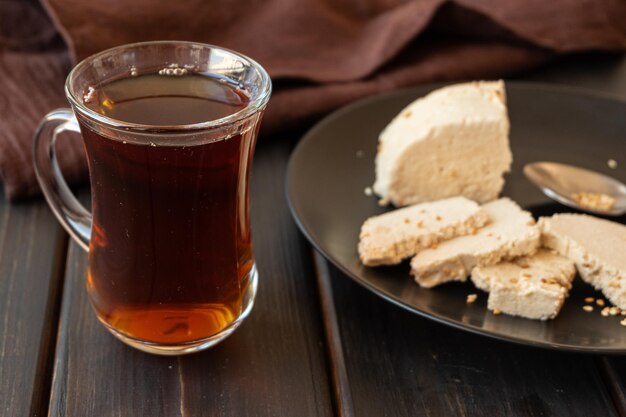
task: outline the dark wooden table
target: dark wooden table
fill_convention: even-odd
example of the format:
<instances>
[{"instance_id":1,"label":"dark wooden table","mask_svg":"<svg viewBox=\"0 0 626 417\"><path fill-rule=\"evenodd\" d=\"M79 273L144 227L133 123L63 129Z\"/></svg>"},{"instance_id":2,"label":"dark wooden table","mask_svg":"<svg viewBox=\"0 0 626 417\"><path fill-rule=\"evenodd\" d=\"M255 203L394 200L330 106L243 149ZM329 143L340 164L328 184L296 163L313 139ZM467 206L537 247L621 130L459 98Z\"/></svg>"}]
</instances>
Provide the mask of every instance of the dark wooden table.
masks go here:
<instances>
[{"instance_id":1,"label":"dark wooden table","mask_svg":"<svg viewBox=\"0 0 626 417\"><path fill-rule=\"evenodd\" d=\"M256 155L253 176L253 226L261 282L253 314L231 338L206 352L184 357L159 357L141 353L118 342L98 323L85 295L86 254L67 238L42 199L12 205L0 200L0 417L25 416L167 416L541 416L626 416L626 357L591 356L527 348L451 329L399 309L361 288L315 253L297 230L288 210L284 193L286 163L299 135L261 139ZM568 58L518 78L575 85L626 97L626 58L618 56L586 55Z\"/></svg>"}]
</instances>

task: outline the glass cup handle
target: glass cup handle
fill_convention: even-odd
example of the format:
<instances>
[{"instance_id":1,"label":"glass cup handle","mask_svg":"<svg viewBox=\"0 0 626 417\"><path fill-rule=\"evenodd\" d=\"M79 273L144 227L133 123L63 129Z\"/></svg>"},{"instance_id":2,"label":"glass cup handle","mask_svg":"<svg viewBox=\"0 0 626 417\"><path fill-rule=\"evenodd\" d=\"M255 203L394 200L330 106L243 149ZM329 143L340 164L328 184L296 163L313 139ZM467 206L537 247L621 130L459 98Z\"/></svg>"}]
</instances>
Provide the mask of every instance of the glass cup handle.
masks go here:
<instances>
[{"instance_id":1,"label":"glass cup handle","mask_svg":"<svg viewBox=\"0 0 626 417\"><path fill-rule=\"evenodd\" d=\"M71 191L62 175L58 161L55 145L59 132L70 131L80 133L78 123L71 109L55 109L47 114L40 123L33 137L33 157L36 176L47 201L53 212L62 225L84 250L88 251L92 224L92 215L77 199Z\"/></svg>"}]
</instances>

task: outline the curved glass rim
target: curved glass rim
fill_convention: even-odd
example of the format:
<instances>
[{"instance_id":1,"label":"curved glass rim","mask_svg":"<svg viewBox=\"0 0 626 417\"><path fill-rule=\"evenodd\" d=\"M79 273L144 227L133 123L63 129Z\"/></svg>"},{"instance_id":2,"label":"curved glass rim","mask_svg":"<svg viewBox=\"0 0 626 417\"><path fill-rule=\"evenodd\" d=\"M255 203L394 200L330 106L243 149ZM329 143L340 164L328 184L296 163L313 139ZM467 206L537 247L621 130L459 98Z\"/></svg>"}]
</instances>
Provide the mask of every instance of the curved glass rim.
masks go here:
<instances>
[{"instance_id":1,"label":"curved glass rim","mask_svg":"<svg viewBox=\"0 0 626 417\"><path fill-rule=\"evenodd\" d=\"M168 40L139 42L121 45L101 51L82 60L72 69L66 79L64 88L66 96L74 108L78 110L84 116L113 128L128 130L153 131L163 132L203 130L213 128L222 127L245 119L263 108L269 99L272 88L271 80L265 69L254 60L244 55L229 49L209 44L197 42ZM242 109L225 117L208 121L190 124L172 125L153 125L128 122L108 117L97 112L85 106L79 98L75 97L70 86L74 80L78 70L88 66L93 60L113 54L119 50L148 45L193 45L218 50L232 55L238 59L250 64L260 75L260 86L258 96L252 100Z\"/></svg>"}]
</instances>

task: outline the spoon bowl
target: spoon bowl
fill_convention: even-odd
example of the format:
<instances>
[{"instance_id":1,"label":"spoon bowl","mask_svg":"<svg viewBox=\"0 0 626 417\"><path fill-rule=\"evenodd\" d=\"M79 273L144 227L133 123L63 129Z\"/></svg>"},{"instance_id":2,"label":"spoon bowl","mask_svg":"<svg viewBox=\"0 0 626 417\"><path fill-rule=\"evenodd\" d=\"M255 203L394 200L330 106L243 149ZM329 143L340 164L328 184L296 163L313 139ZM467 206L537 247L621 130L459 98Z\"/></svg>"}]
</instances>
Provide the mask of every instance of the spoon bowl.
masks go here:
<instances>
[{"instance_id":1,"label":"spoon bowl","mask_svg":"<svg viewBox=\"0 0 626 417\"><path fill-rule=\"evenodd\" d=\"M524 166L524 175L548 197L566 206L590 213L608 216L619 216L626 213L626 185L612 177L590 170L570 165L552 162L535 162ZM582 205L575 199L576 195L581 195L581 193L599 196L608 196L614 200L612 206L606 208L590 205Z\"/></svg>"}]
</instances>

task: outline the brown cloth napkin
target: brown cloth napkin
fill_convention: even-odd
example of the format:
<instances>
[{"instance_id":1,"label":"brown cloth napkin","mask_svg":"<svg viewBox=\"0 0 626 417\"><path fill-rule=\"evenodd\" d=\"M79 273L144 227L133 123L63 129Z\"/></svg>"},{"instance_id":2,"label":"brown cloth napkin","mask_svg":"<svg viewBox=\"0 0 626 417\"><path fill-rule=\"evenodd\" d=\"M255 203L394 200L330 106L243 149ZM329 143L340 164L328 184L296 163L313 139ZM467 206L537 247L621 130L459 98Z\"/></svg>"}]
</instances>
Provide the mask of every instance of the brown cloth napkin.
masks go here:
<instances>
[{"instance_id":1,"label":"brown cloth napkin","mask_svg":"<svg viewBox=\"0 0 626 417\"><path fill-rule=\"evenodd\" d=\"M621 51L626 50L626 1L622 0L221 0L181 0L166 2L151 0L118 0L96 1L72 0L44 0L45 7L68 46L73 63L102 49L129 42L162 39L175 39L205 42L232 48L258 60L272 76L276 88L264 120L264 133L291 128L309 122L333 109L363 96L400 87L433 81L502 77L543 63L559 54L588 50ZM0 0L0 121L0 174L4 180L6 196L13 198L38 192L30 158L31 136L38 120L48 111L63 105L62 86L70 61L45 15L33 0ZM65 137L58 145L63 156L62 165L70 182L86 178L80 140Z\"/></svg>"}]
</instances>

